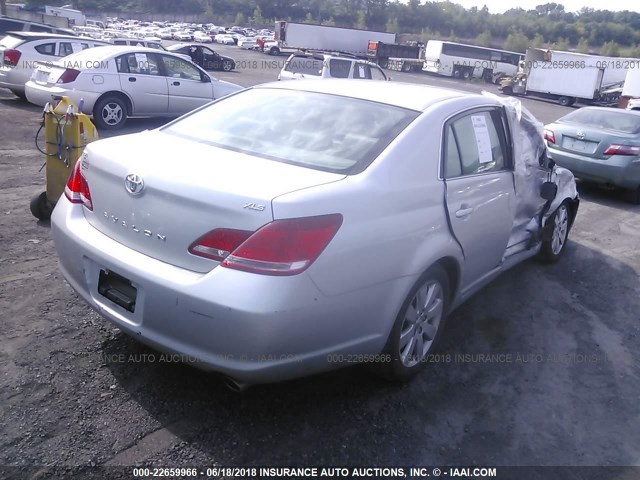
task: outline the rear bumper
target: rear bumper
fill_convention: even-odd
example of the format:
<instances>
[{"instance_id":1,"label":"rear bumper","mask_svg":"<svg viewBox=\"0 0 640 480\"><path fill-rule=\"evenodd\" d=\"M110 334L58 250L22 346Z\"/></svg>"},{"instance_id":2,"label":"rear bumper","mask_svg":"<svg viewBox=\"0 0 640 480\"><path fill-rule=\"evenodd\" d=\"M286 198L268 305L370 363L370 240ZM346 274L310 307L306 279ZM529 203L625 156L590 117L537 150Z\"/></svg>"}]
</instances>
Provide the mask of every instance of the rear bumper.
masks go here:
<instances>
[{"instance_id":1,"label":"rear bumper","mask_svg":"<svg viewBox=\"0 0 640 480\"><path fill-rule=\"evenodd\" d=\"M82 206L71 203L62 195L52 215L51 227L63 274L74 290L99 313L131 336L160 350L174 354L200 368L217 371L246 383L266 383L307 375L341 366L334 355L346 358L350 355L375 354L382 350L393 319L388 319L388 329L381 327L386 322L380 318L388 301L388 288L386 284L331 298L324 296L306 273L290 277L274 277L259 275L218 267L207 273L196 273L157 260L132 250L99 232L85 220ZM137 289L135 312L129 312L102 296L98 291L99 270L109 270L129 279Z\"/></svg>"},{"instance_id":2,"label":"rear bumper","mask_svg":"<svg viewBox=\"0 0 640 480\"><path fill-rule=\"evenodd\" d=\"M25 73L22 74L14 68L0 67L0 88L6 88L16 92L24 93L25 89L25 82L28 81L29 77L30 76Z\"/></svg>"},{"instance_id":3,"label":"rear bumper","mask_svg":"<svg viewBox=\"0 0 640 480\"><path fill-rule=\"evenodd\" d=\"M550 156L558 165L568 169L578 178L602 184L611 185L628 189L637 189L640 185L640 161L637 157L623 156L613 156L606 160L587 158L578 154L558 150L550 147L549 152Z\"/></svg>"},{"instance_id":4,"label":"rear bumper","mask_svg":"<svg viewBox=\"0 0 640 480\"><path fill-rule=\"evenodd\" d=\"M69 90L64 88L43 86L33 81L28 81L25 86L25 93L29 102L44 107L47 103L52 102L54 96L68 96L77 106L82 98L84 104L82 112L88 115L92 115L95 103L101 94L96 92L88 92L76 90Z\"/></svg>"}]
</instances>

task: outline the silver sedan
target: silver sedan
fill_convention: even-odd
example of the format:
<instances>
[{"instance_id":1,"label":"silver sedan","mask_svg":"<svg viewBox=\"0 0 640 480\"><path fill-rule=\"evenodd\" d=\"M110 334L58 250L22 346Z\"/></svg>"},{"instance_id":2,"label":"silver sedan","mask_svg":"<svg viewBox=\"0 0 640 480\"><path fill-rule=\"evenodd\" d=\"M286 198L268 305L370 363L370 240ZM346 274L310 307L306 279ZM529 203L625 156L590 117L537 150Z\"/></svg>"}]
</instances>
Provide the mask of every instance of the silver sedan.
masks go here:
<instances>
[{"instance_id":1,"label":"silver sedan","mask_svg":"<svg viewBox=\"0 0 640 480\"><path fill-rule=\"evenodd\" d=\"M448 313L502 271L534 255L551 262L561 257L579 203L572 174L548 162L540 124L518 109L491 97L399 83L340 80L266 84L231 95L158 129L92 143L86 149L52 215L52 231L64 276L85 301L119 328L151 346L227 376L232 385L273 382L360 362L371 364L386 377L405 381L421 370L440 335Z\"/></svg>"}]
</instances>

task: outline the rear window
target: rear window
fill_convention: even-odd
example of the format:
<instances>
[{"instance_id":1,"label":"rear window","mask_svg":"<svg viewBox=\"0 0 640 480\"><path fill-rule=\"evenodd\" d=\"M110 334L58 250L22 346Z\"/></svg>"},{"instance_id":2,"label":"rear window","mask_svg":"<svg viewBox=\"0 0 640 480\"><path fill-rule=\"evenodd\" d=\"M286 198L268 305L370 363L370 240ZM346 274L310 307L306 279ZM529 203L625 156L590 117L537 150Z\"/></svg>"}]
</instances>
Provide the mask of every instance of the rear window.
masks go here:
<instances>
[{"instance_id":1,"label":"rear window","mask_svg":"<svg viewBox=\"0 0 640 480\"><path fill-rule=\"evenodd\" d=\"M0 40L0 46L2 46L8 48L14 48L18 46L24 42L24 40L10 35L4 36L5 37Z\"/></svg>"},{"instance_id":2,"label":"rear window","mask_svg":"<svg viewBox=\"0 0 640 480\"><path fill-rule=\"evenodd\" d=\"M55 50L56 44L54 43L45 43L47 44L42 44L34 47L37 52L43 55L47 55L54 56L55 54Z\"/></svg>"},{"instance_id":3,"label":"rear window","mask_svg":"<svg viewBox=\"0 0 640 480\"><path fill-rule=\"evenodd\" d=\"M631 112L603 110L596 108L582 108L562 117L559 121L565 123L573 123L595 128L614 130L625 133L634 134L640 133L640 114L630 113Z\"/></svg>"},{"instance_id":4,"label":"rear window","mask_svg":"<svg viewBox=\"0 0 640 480\"><path fill-rule=\"evenodd\" d=\"M306 75L321 76L323 65L323 59L321 58L308 57L304 56L297 57L294 57L288 61L284 71Z\"/></svg>"},{"instance_id":5,"label":"rear window","mask_svg":"<svg viewBox=\"0 0 640 480\"><path fill-rule=\"evenodd\" d=\"M374 102L320 93L261 88L244 91L226 98L169 125L163 131L200 142L269 159L320 170L343 173L356 173L365 169L401 131L418 116L419 112L398 107Z\"/></svg>"}]
</instances>

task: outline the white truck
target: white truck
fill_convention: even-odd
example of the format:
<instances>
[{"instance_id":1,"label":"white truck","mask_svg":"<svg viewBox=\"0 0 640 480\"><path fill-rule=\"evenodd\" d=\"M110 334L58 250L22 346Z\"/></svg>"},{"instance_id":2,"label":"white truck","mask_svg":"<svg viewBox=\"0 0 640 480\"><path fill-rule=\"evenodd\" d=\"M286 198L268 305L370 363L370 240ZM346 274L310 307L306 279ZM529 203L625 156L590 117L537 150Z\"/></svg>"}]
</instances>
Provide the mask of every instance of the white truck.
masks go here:
<instances>
[{"instance_id":1,"label":"white truck","mask_svg":"<svg viewBox=\"0 0 640 480\"><path fill-rule=\"evenodd\" d=\"M65 7L61 7L45 6L45 14L48 15L68 18L69 26L86 26L86 17L81 11Z\"/></svg>"},{"instance_id":2,"label":"white truck","mask_svg":"<svg viewBox=\"0 0 640 480\"><path fill-rule=\"evenodd\" d=\"M381 41L387 43L396 43L396 34L391 33L318 25L296 23L278 20L275 24L275 39L264 43L264 52L274 56L283 53L293 53L303 50L310 50L333 51L353 54L359 56L366 56L368 49L369 41Z\"/></svg>"},{"instance_id":3,"label":"white truck","mask_svg":"<svg viewBox=\"0 0 640 480\"><path fill-rule=\"evenodd\" d=\"M636 60L639 64L634 65L636 68L629 69L622 89L620 102L618 107L633 110L640 110L640 60Z\"/></svg>"},{"instance_id":4,"label":"white truck","mask_svg":"<svg viewBox=\"0 0 640 480\"><path fill-rule=\"evenodd\" d=\"M500 90L506 94L527 95L555 100L564 107L579 102L597 104L611 104L617 102L619 95L614 86L624 81L628 67L627 59L582 54L578 53L557 51L533 48L526 51L525 59L521 63L519 72L515 76L505 78L501 83Z\"/></svg>"}]
</instances>

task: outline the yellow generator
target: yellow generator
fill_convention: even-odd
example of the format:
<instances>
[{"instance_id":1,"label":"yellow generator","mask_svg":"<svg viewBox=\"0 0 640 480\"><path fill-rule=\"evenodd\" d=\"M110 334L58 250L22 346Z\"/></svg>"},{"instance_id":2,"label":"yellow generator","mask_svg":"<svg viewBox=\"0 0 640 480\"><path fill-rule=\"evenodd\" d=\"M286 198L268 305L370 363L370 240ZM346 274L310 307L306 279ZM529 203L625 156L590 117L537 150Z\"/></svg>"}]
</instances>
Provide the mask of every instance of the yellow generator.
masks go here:
<instances>
[{"instance_id":1,"label":"yellow generator","mask_svg":"<svg viewBox=\"0 0 640 480\"><path fill-rule=\"evenodd\" d=\"M98 138L97 130L87 115L81 113L82 101L80 106L75 105L69 98L64 97L54 97L55 105L47 103L43 112L43 120L36 136L36 147L45 155L46 175L46 190L32 198L30 205L30 209L33 215L40 220L48 220L56 203L63 193L69 177L77 161L83 152L86 145ZM43 151L38 144L38 137L43 128L45 133L45 147Z\"/></svg>"}]
</instances>

